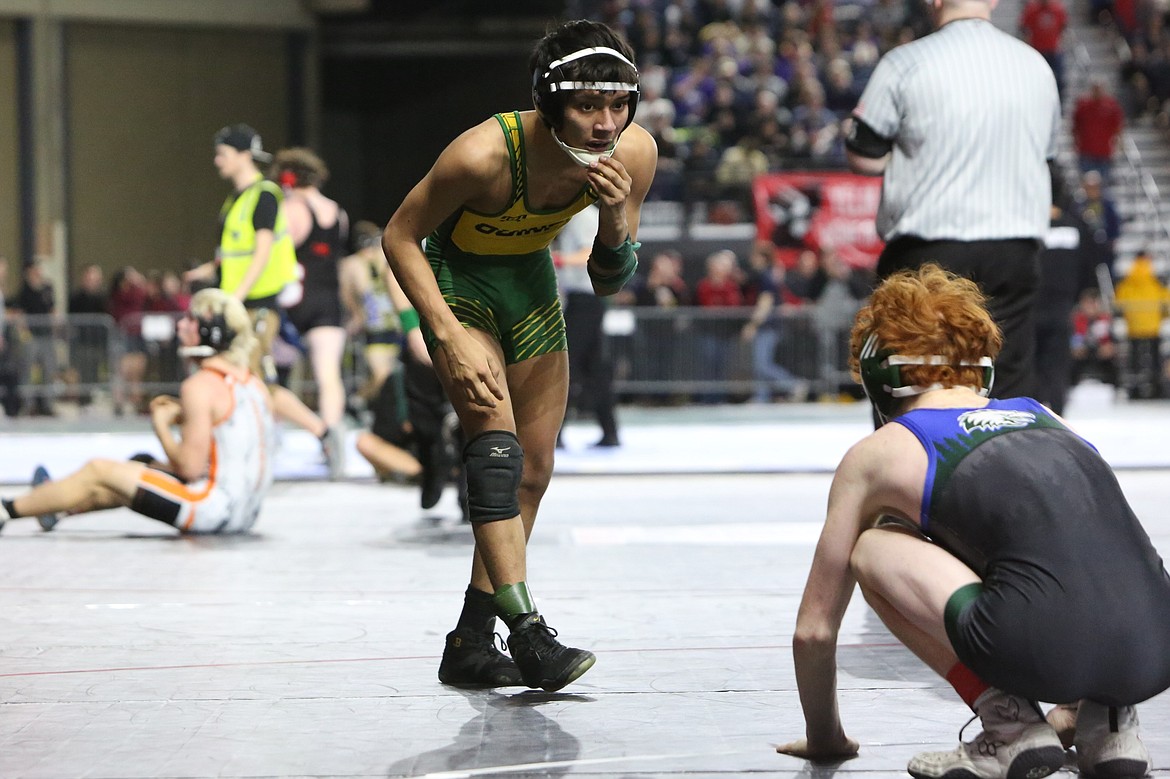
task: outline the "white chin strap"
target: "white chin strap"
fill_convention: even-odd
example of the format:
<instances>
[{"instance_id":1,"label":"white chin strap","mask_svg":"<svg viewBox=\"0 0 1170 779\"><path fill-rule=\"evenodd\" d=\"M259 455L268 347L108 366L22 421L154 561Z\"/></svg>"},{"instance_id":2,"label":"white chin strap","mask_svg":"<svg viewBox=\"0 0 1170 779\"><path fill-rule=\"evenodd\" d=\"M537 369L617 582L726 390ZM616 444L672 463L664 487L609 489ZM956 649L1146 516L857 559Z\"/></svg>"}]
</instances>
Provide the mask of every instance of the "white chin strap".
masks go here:
<instances>
[{"instance_id":1,"label":"white chin strap","mask_svg":"<svg viewBox=\"0 0 1170 779\"><path fill-rule=\"evenodd\" d=\"M192 358L210 357L218 353L213 347L206 345L198 345L194 346L180 346L177 350L179 357Z\"/></svg>"},{"instance_id":2,"label":"white chin strap","mask_svg":"<svg viewBox=\"0 0 1170 779\"><path fill-rule=\"evenodd\" d=\"M554 129L552 135L557 144L579 165L583 167L588 167L593 163L599 161L602 156L610 156L616 148L620 140L620 134L614 141L605 152L595 152L588 150L569 146L560 140Z\"/></svg>"},{"instance_id":3,"label":"white chin strap","mask_svg":"<svg viewBox=\"0 0 1170 779\"><path fill-rule=\"evenodd\" d=\"M912 357L901 355L890 355L886 361L888 365L910 365L990 367L994 364L991 358L985 356L976 361L960 361L956 363L943 355L935 355L923 357ZM940 382L929 385L912 385L894 388L887 387L893 397L902 398L923 394L929 391L948 388ZM986 397L990 396L991 386L981 387L970 386L969 388L981 396Z\"/></svg>"}]
</instances>

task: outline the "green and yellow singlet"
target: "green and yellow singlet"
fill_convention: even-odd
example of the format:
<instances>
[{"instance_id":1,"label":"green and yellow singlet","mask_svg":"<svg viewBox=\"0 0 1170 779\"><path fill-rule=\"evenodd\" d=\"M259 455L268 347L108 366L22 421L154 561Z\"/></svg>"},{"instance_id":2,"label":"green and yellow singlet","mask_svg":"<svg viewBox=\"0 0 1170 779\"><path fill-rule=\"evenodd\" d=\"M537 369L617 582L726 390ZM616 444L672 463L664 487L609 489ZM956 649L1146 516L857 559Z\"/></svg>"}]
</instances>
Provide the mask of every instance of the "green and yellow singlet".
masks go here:
<instances>
[{"instance_id":1,"label":"green and yellow singlet","mask_svg":"<svg viewBox=\"0 0 1170 779\"><path fill-rule=\"evenodd\" d=\"M564 325L549 244L572 217L597 199L587 184L567 206L549 210L532 209L527 202L525 148L519 112L494 115L505 134L511 162L512 194L508 206L497 214L486 214L464 207L454 213L426 238L426 253L448 306L464 326L485 330L500 342L508 364L566 349ZM429 348L434 349L432 334L424 327Z\"/></svg>"}]
</instances>

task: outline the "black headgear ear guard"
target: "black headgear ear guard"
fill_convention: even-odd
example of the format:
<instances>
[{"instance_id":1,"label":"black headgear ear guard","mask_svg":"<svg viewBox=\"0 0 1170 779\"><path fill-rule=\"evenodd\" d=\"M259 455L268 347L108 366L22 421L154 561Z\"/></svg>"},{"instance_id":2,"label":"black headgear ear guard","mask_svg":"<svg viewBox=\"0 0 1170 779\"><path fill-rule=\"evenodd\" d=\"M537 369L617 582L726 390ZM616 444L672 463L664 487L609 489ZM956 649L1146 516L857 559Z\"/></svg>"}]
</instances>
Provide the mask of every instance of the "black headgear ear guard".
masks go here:
<instances>
[{"instance_id":1,"label":"black headgear ear guard","mask_svg":"<svg viewBox=\"0 0 1170 779\"><path fill-rule=\"evenodd\" d=\"M228 350L237 333L227 324L223 313L217 313L207 319L197 318L198 330L200 337L200 345L209 346L217 352Z\"/></svg>"},{"instance_id":2,"label":"black headgear ear guard","mask_svg":"<svg viewBox=\"0 0 1170 779\"><path fill-rule=\"evenodd\" d=\"M179 356L190 357L208 357L227 350L231 345L238 333L227 324L223 313L218 313L206 318L194 317L200 339L199 345L179 348Z\"/></svg>"},{"instance_id":3,"label":"black headgear ear guard","mask_svg":"<svg viewBox=\"0 0 1170 779\"><path fill-rule=\"evenodd\" d=\"M876 333L870 333L863 344L859 356L859 368L863 389L884 424L896 412L900 401L905 398L932 390L944 388L942 384L926 385L908 385L903 382L900 365L966 366L983 368L983 386L977 390L982 397L989 396L994 380L994 365L991 359L985 356L976 361L955 361L942 355L915 357L895 354L892 350L882 349L879 344Z\"/></svg>"},{"instance_id":4,"label":"black headgear ear guard","mask_svg":"<svg viewBox=\"0 0 1170 779\"><path fill-rule=\"evenodd\" d=\"M639 93L637 68L631 60L617 50L609 47L597 46L582 49L552 61L542 72L539 68L533 72L532 96L534 105L543 118L555 129L559 129L563 121L565 105L564 93L574 91L627 91L629 95L629 110L623 132L632 122L636 111ZM607 81L597 82L574 81L567 78L560 72L564 65L586 57L598 55L613 57L630 67L634 74L634 82Z\"/></svg>"}]
</instances>

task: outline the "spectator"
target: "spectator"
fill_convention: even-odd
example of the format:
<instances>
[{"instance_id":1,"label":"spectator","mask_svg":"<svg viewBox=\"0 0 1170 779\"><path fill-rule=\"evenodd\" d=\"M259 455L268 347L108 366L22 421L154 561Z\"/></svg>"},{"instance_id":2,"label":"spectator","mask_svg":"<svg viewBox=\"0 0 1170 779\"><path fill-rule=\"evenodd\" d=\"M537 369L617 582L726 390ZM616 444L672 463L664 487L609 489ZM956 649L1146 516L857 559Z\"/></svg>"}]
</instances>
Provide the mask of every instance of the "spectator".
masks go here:
<instances>
[{"instance_id":1,"label":"spectator","mask_svg":"<svg viewBox=\"0 0 1170 779\"><path fill-rule=\"evenodd\" d=\"M1028 44L1041 53L1050 66L1055 77L1059 95L1064 94L1063 34L1067 26L1067 12L1061 0L1029 0L1022 9L1019 21L1019 28Z\"/></svg>"},{"instance_id":2,"label":"spectator","mask_svg":"<svg viewBox=\"0 0 1170 779\"><path fill-rule=\"evenodd\" d=\"M357 402L371 408L379 395L383 384L401 365L399 360L403 342L403 333L399 322L397 309L391 297L388 284L393 283L381 244L382 228L372 222L363 220L354 224L353 232L356 251L341 262L341 297L349 313L346 329L350 337L361 335L368 378L357 393Z\"/></svg>"},{"instance_id":3,"label":"spectator","mask_svg":"<svg viewBox=\"0 0 1170 779\"><path fill-rule=\"evenodd\" d=\"M731 361L735 353L736 336L740 328L737 312L730 310L744 306L742 290L742 273L735 253L730 250L719 250L709 255L705 261L706 273L696 284L695 293L696 304L700 307L713 310L698 321L698 358L703 382L712 386L697 399L703 403L721 403L727 399L727 391L723 384L727 381Z\"/></svg>"},{"instance_id":4,"label":"spectator","mask_svg":"<svg viewBox=\"0 0 1170 779\"><path fill-rule=\"evenodd\" d=\"M118 378L114 383L113 399L115 415L120 416L126 413L143 413L147 411L142 383L147 369L147 349L142 333L142 321L146 309L147 289L145 277L132 266L124 266L114 273L111 281L109 299L109 313L113 318L120 334L120 356L118 360Z\"/></svg>"},{"instance_id":5,"label":"spectator","mask_svg":"<svg viewBox=\"0 0 1170 779\"><path fill-rule=\"evenodd\" d=\"M786 275L786 285L791 294L800 302L810 302L814 301L819 292L824 280L821 268L820 258L816 250L809 248L804 248L799 251L792 267Z\"/></svg>"},{"instance_id":6,"label":"spectator","mask_svg":"<svg viewBox=\"0 0 1170 779\"><path fill-rule=\"evenodd\" d=\"M683 276L683 257L677 250L660 250L652 255L646 274L635 279L616 302L627 302L640 307L652 307L665 310L651 314L639 315L637 329L634 336L636 360L632 368L634 378L641 378L654 383L666 382L679 377L685 350L679 348L690 328L690 322L670 310L693 305L693 295ZM652 403L666 403L679 396L664 393L645 395L646 400Z\"/></svg>"},{"instance_id":7,"label":"spectator","mask_svg":"<svg viewBox=\"0 0 1170 779\"><path fill-rule=\"evenodd\" d=\"M1072 129L1075 147L1081 172L1096 171L1104 182L1109 180L1116 143L1124 124L1124 113L1119 102L1106 91L1102 79L1096 78L1091 81L1089 92L1076 101L1072 119Z\"/></svg>"},{"instance_id":8,"label":"spectator","mask_svg":"<svg viewBox=\"0 0 1170 779\"><path fill-rule=\"evenodd\" d=\"M835 249L825 246L820 253L819 262L820 268L819 277L812 287L814 304L812 322L817 335L818 353L818 376L830 390L836 390L846 383L849 329L862 302L868 295L870 284L861 273L856 271L841 258Z\"/></svg>"},{"instance_id":9,"label":"spectator","mask_svg":"<svg viewBox=\"0 0 1170 779\"><path fill-rule=\"evenodd\" d=\"M634 304L640 306L654 306L668 308L692 305L692 294L682 274L683 266L683 256L676 250L664 250L655 254L651 260L649 270L645 278L634 283Z\"/></svg>"},{"instance_id":10,"label":"spectator","mask_svg":"<svg viewBox=\"0 0 1170 779\"><path fill-rule=\"evenodd\" d=\"M648 195L648 199L681 200L683 192L684 147L673 124L676 113L672 102L664 97L639 107L638 119L655 140L659 151L655 180Z\"/></svg>"},{"instance_id":11,"label":"spectator","mask_svg":"<svg viewBox=\"0 0 1170 779\"><path fill-rule=\"evenodd\" d=\"M1128 365L1132 384L1131 397L1143 399L1163 397L1163 367L1161 353L1161 326L1170 306L1170 290L1158 280L1154 273L1152 258L1147 250L1142 250L1133 260L1130 270L1117 285L1115 298L1126 324L1129 354Z\"/></svg>"},{"instance_id":12,"label":"spectator","mask_svg":"<svg viewBox=\"0 0 1170 779\"><path fill-rule=\"evenodd\" d=\"M1040 254L1040 278L1036 300L1035 322L1036 328L1036 399L1058 414L1063 414L1072 374L1072 313L1082 291L1095 285L1095 254L1086 225L1078 216L1054 204L1049 229L1044 239L1045 247Z\"/></svg>"},{"instance_id":13,"label":"spectator","mask_svg":"<svg viewBox=\"0 0 1170 779\"><path fill-rule=\"evenodd\" d=\"M1099 290L1090 287L1082 292L1073 316L1071 347L1072 362L1070 384L1074 387L1090 375L1114 387L1119 387L1117 358L1118 350L1113 331L1113 317L1102 302Z\"/></svg>"},{"instance_id":14,"label":"spectator","mask_svg":"<svg viewBox=\"0 0 1170 779\"><path fill-rule=\"evenodd\" d=\"M811 81L802 89L800 104L794 109L791 130L791 151L794 156L806 158L812 163L822 166L843 164L845 158L837 115L826 106L824 88L816 81Z\"/></svg>"},{"instance_id":15,"label":"spectator","mask_svg":"<svg viewBox=\"0 0 1170 779\"><path fill-rule=\"evenodd\" d=\"M719 188L716 179L716 173L720 157L716 134L707 128L700 127L694 129L689 137L688 150L684 167L684 195L689 202L703 202L716 198L719 194Z\"/></svg>"},{"instance_id":16,"label":"spectator","mask_svg":"<svg viewBox=\"0 0 1170 779\"><path fill-rule=\"evenodd\" d=\"M846 118L856 105L860 92L855 82L852 68L848 60L843 57L838 57L830 61L826 69L826 76L824 80L825 94L825 106L839 118Z\"/></svg>"},{"instance_id":17,"label":"spectator","mask_svg":"<svg viewBox=\"0 0 1170 779\"><path fill-rule=\"evenodd\" d=\"M614 373L603 325L606 308L605 300L593 293L587 270L587 264L597 230L598 214L596 207L591 206L573 216L554 241L553 248L559 289L563 304L569 359L569 394L567 408L581 413L588 412L595 417L601 430L601 437L593 447L609 448L620 446L613 385Z\"/></svg>"},{"instance_id":18,"label":"spectator","mask_svg":"<svg viewBox=\"0 0 1170 779\"><path fill-rule=\"evenodd\" d=\"M59 361L57 353L56 320L57 312L55 294L51 283L45 274L43 261L37 260L24 266L22 287L16 298L8 304L10 308L21 312L25 330L30 335L26 347L27 355L25 365L35 376L35 384L40 385L34 392L32 414L39 416L56 416L54 405L60 391Z\"/></svg>"},{"instance_id":19,"label":"spectator","mask_svg":"<svg viewBox=\"0 0 1170 779\"><path fill-rule=\"evenodd\" d=\"M0 255L0 404L6 416L11 417L17 416L23 408L23 398L21 392L22 377L24 372L22 369L19 339L15 328L10 325L6 303L9 279L9 264L6 256Z\"/></svg>"},{"instance_id":20,"label":"spectator","mask_svg":"<svg viewBox=\"0 0 1170 779\"><path fill-rule=\"evenodd\" d=\"M777 392L798 403L808 397L809 383L793 374L778 358L778 350L781 344L788 317L799 302L791 293L784 282L785 274L784 265L776 261L775 246L769 242L758 242L753 248L749 261L750 269L745 298L753 307L752 315L741 331L740 338L751 346L753 374L757 384L751 400L756 403L770 403Z\"/></svg>"},{"instance_id":21,"label":"spectator","mask_svg":"<svg viewBox=\"0 0 1170 779\"><path fill-rule=\"evenodd\" d=\"M768 156L760 149L760 138L754 135L746 134L735 144L724 149L715 172L716 180L720 186L722 197L731 201L739 206L740 215L736 221L745 221L744 216L749 212L752 202L752 183L756 177L767 173L769 166Z\"/></svg>"},{"instance_id":22,"label":"spectator","mask_svg":"<svg viewBox=\"0 0 1170 779\"><path fill-rule=\"evenodd\" d=\"M142 335L147 351L147 372L151 381L178 382L184 378L185 368L177 352L175 324L182 313L186 311L190 302L190 296L183 291L181 279L174 272L155 269L146 274L146 295L142 325Z\"/></svg>"},{"instance_id":23,"label":"spectator","mask_svg":"<svg viewBox=\"0 0 1170 779\"><path fill-rule=\"evenodd\" d=\"M81 386L79 393L79 404L83 407L90 405L97 383L105 377L110 358L108 347L112 334L108 326L108 316L109 300L102 268L94 263L84 267L76 289L69 298L68 310L70 315L79 317L74 327L74 338L70 340L70 362L77 373L77 378Z\"/></svg>"},{"instance_id":24,"label":"spectator","mask_svg":"<svg viewBox=\"0 0 1170 779\"><path fill-rule=\"evenodd\" d=\"M1135 100L1139 103L1144 113L1152 117L1156 125L1164 129L1170 121L1167 112L1167 102L1170 98L1170 36L1164 36L1164 40L1138 43L1133 44L1134 62L1137 77L1134 81Z\"/></svg>"},{"instance_id":25,"label":"spectator","mask_svg":"<svg viewBox=\"0 0 1170 779\"><path fill-rule=\"evenodd\" d=\"M1103 188L1101 174L1094 170L1090 170L1081 176L1081 197L1079 205L1080 216L1087 225L1097 254L1096 264L1105 266L1111 278L1116 278L1114 272L1115 256L1115 243L1121 233L1121 218L1113 199Z\"/></svg>"}]
</instances>

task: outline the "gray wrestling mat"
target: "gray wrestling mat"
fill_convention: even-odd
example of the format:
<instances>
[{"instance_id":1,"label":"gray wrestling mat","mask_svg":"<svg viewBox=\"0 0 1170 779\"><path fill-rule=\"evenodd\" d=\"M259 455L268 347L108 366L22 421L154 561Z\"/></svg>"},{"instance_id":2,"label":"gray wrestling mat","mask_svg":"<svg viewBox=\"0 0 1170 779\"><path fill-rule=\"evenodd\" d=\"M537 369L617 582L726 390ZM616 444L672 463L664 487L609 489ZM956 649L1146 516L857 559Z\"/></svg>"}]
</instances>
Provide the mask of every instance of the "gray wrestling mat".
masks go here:
<instances>
[{"instance_id":1,"label":"gray wrestling mat","mask_svg":"<svg viewBox=\"0 0 1170 779\"><path fill-rule=\"evenodd\" d=\"M598 427L587 421L570 421L563 438L567 447L556 454L557 474L751 473L831 472L850 445L873 429L868 404L858 402L797 404L702 406L667 408L622 407L619 412L622 447L595 450L589 446L601 436ZM37 463L44 463L53 474L69 473L94 456L124 458L145 450L161 457L161 450L145 417L118 421L80 416L48 420L28 417L8 421L0 451L0 483L25 484ZM1067 420L1097 447L1115 468L1170 467L1170 402L1115 402L1109 386L1087 383L1076 388L1065 411ZM283 426L275 466L278 480L323 479L327 474L317 440L303 430ZM372 479L374 470L354 449L357 431L349 430L346 472L350 479Z\"/></svg>"},{"instance_id":2,"label":"gray wrestling mat","mask_svg":"<svg viewBox=\"0 0 1170 779\"><path fill-rule=\"evenodd\" d=\"M435 677L443 642L458 613L472 550L470 528L457 521L451 493L430 513L419 511L417 490L358 478L336 484L299 477L277 483L251 537L179 539L173 531L124 510L66 519L50 534L30 521L8 523L0 539L0 775L7 779L123 779L127 777L583 777L599 779L786 776L801 779L905 777L905 763L916 751L952 749L969 714L952 691L894 640L857 596L849 608L840 639L840 701L845 728L861 745L860 757L837 766L817 766L775 753L772 745L804 735L790 656L795 615L826 502L832 456L868 424L862 407L818 406L623 412L625 447L596 454L585 447L597 434L589 425L574 427L560 467L575 478L554 478L530 544L530 583L542 610L565 642L597 653L596 667L558 694L508 689L472 692L443 687ZM1069 415L1117 464L1166 459L1170 409L1126 403L1105 413ZM37 454L59 473L70 458L134 449L127 433L6 432L2 436L6 472ZM1170 474L1126 467L1118 477L1160 551L1170 551ZM1155 777L1170 777L1170 696L1163 694L1140 708ZM723 471L746 461L745 474ZM638 461L656 475L633 473Z\"/></svg>"}]
</instances>

